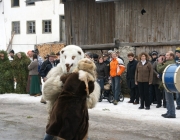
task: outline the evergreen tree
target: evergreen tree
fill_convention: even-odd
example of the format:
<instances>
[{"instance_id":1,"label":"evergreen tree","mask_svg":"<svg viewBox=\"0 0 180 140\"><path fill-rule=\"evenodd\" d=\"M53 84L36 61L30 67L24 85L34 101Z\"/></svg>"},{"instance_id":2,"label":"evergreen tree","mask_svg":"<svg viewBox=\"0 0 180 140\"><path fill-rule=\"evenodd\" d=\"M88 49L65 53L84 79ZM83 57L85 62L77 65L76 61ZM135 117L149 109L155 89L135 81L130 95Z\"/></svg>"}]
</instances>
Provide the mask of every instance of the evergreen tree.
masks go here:
<instances>
[{"instance_id":1,"label":"evergreen tree","mask_svg":"<svg viewBox=\"0 0 180 140\"><path fill-rule=\"evenodd\" d=\"M14 92L14 83L13 74L12 70L11 63L8 58L7 52L2 50L0 50L0 94L6 93L10 93Z\"/></svg>"}]
</instances>

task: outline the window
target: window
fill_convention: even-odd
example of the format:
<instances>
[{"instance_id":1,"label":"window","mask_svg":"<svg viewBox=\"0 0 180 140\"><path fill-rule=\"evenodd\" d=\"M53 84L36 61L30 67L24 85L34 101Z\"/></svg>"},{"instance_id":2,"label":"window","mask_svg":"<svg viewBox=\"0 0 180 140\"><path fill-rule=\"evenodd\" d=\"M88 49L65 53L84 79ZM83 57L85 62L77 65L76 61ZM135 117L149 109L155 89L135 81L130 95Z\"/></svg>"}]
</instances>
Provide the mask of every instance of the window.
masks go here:
<instances>
[{"instance_id":1,"label":"window","mask_svg":"<svg viewBox=\"0 0 180 140\"><path fill-rule=\"evenodd\" d=\"M18 21L16 22L12 22L12 31L16 33L14 34L20 34L20 22Z\"/></svg>"},{"instance_id":2,"label":"window","mask_svg":"<svg viewBox=\"0 0 180 140\"><path fill-rule=\"evenodd\" d=\"M60 40L61 42L65 42L65 17L64 16L60 16Z\"/></svg>"},{"instance_id":3,"label":"window","mask_svg":"<svg viewBox=\"0 0 180 140\"><path fill-rule=\"evenodd\" d=\"M35 25L35 21L27 21L27 33L30 34L35 34L36 32Z\"/></svg>"},{"instance_id":4,"label":"window","mask_svg":"<svg viewBox=\"0 0 180 140\"><path fill-rule=\"evenodd\" d=\"M35 2L27 2L26 5L27 6L35 5Z\"/></svg>"},{"instance_id":5,"label":"window","mask_svg":"<svg viewBox=\"0 0 180 140\"><path fill-rule=\"evenodd\" d=\"M19 6L19 0L11 0L12 7L15 7Z\"/></svg>"},{"instance_id":6,"label":"window","mask_svg":"<svg viewBox=\"0 0 180 140\"><path fill-rule=\"evenodd\" d=\"M51 33L51 29L52 31L51 26L51 20L44 20L43 23L43 33Z\"/></svg>"}]
</instances>

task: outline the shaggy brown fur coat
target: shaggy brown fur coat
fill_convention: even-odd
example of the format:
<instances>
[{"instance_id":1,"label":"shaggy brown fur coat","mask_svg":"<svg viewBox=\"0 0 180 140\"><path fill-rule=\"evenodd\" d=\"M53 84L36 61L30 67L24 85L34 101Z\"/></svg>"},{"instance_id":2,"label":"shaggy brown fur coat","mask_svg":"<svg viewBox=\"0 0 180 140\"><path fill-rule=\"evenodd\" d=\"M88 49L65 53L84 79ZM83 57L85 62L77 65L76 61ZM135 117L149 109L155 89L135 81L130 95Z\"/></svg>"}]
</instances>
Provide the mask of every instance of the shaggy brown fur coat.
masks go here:
<instances>
[{"instance_id":1,"label":"shaggy brown fur coat","mask_svg":"<svg viewBox=\"0 0 180 140\"><path fill-rule=\"evenodd\" d=\"M87 134L89 125L88 120L89 120L88 111L86 100L87 96L86 87L84 82L79 80L79 73L75 72L77 73L72 73L67 76L65 76L61 77L61 80L64 84L63 90L56 101L52 109L51 115L50 116L50 120L46 128L46 133L55 136L57 136L63 139L68 140L81 140L86 139ZM94 84L93 80L88 82L89 93L92 93L94 89Z\"/></svg>"}]
</instances>

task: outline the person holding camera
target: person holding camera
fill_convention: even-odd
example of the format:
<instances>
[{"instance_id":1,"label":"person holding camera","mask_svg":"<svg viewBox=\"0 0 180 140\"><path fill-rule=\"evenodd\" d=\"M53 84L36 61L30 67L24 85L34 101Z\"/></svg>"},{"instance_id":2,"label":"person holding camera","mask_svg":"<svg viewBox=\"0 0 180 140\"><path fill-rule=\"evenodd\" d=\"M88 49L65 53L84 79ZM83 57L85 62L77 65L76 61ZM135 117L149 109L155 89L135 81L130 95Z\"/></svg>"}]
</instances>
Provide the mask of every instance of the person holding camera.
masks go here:
<instances>
[{"instance_id":1,"label":"person holding camera","mask_svg":"<svg viewBox=\"0 0 180 140\"><path fill-rule=\"evenodd\" d=\"M162 105L162 99L161 101L162 97L163 90L159 88L160 86L161 81L162 79L160 75L163 75L161 74L163 73L159 74L157 71L158 59L161 59L163 62L165 59L165 54L161 53L163 54L160 54L156 61L153 63L153 83L152 83L154 90L157 102L157 104L156 108L160 108ZM163 107L164 105L166 103L163 103Z\"/></svg>"}]
</instances>

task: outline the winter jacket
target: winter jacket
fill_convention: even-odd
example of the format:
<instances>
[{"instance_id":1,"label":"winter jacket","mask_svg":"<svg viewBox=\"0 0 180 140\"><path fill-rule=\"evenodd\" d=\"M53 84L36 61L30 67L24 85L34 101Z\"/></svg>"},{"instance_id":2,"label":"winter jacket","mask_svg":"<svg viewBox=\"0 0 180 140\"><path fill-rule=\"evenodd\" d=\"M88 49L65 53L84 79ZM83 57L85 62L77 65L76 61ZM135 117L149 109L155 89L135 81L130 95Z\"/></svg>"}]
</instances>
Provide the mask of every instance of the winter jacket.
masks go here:
<instances>
[{"instance_id":1,"label":"winter jacket","mask_svg":"<svg viewBox=\"0 0 180 140\"><path fill-rule=\"evenodd\" d=\"M107 60L103 62L105 63L108 74L108 78L109 77L110 67L110 61Z\"/></svg>"},{"instance_id":2,"label":"winter jacket","mask_svg":"<svg viewBox=\"0 0 180 140\"><path fill-rule=\"evenodd\" d=\"M153 66L154 62L156 62L157 58L152 58L152 60L150 61Z\"/></svg>"},{"instance_id":3,"label":"winter jacket","mask_svg":"<svg viewBox=\"0 0 180 140\"><path fill-rule=\"evenodd\" d=\"M162 74L165 68L170 64L174 64L176 62L173 60L168 60L164 63L160 64L157 65L157 72Z\"/></svg>"},{"instance_id":4,"label":"winter jacket","mask_svg":"<svg viewBox=\"0 0 180 140\"><path fill-rule=\"evenodd\" d=\"M156 60L153 64L153 84L152 82L153 85L158 84L162 83L161 82L160 76L159 78L156 76L160 74L157 72L157 66L158 62Z\"/></svg>"},{"instance_id":5,"label":"winter jacket","mask_svg":"<svg viewBox=\"0 0 180 140\"><path fill-rule=\"evenodd\" d=\"M151 84L152 84L153 78L153 68L151 63L147 61L146 62L143 66L142 63L143 62L138 62L136 69L135 76L135 82L147 82Z\"/></svg>"},{"instance_id":6,"label":"winter jacket","mask_svg":"<svg viewBox=\"0 0 180 140\"><path fill-rule=\"evenodd\" d=\"M96 63L96 66L97 70L96 68L97 72L97 78L100 79L106 79L107 81L108 77L108 73L107 68L105 63Z\"/></svg>"},{"instance_id":7,"label":"winter jacket","mask_svg":"<svg viewBox=\"0 0 180 140\"><path fill-rule=\"evenodd\" d=\"M111 77L120 76L121 75L120 72L122 71L118 71L119 68L119 64L124 64L122 60L118 58L114 59L113 58L111 62L110 63L110 75Z\"/></svg>"},{"instance_id":8,"label":"winter jacket","mask_svg":"<svg viewBox=\"0 0 180 140\"><path fill-rule=\"evenodd\" d=\"M42 78L46 77L48 73L51 70L51 68L53 68L53 66L49 60L47 60L43 62L42 66L41 65L40 74ZM53 64L54 64L54 63ZM54 66L55 66L55 65Z\"/></svg>"},{"instance_id":9,"label":"winter jacket","mask_svg":"<svg viewBox=\"0 0 180 140\"><path fill-rule=\"evenodd\" d=\"M34 61L32 61L28 67L29 73L29 75L38 75L38 62L36 58Z\"/></svg>"},{"instance_id":10,"label":"winter jacket","mask_svg":"<svg viewBox=\"0 0 180 140\"><path fill-rule=\"evenodd\" d=\"M40 72L41 64L42 66L43 61L42 57L38 55L38 72Z\"/></svg>"},{"instance_id":11,"label":"winter jacket","mask_svg":"<svg viewBox=\"0 0 180 140\"><path fill-rule=\"evenodd\" d=\"M135 72L138 61L134 60L133 61L129 61L129 63L127 65L127 72L126 76L127 84L129 88L134 88L135 86Z\"/></svg>"},{"instance_id":12,"label":"winter jacket","mask_svg":"<svg viewBox=\"0 0 180 140\"><path fill-rule=\"evenodd\" d=\"M161 76L162 78L162 74L165 68L170 64L174 64L176 62L173 60L167 60L166 62L161 64L157 64L157 65L156 69L157 67L157 71ZM162 82L162 80L159 85L160 90L161 89L164 89Z\"/></svg>"}]
</instances>

